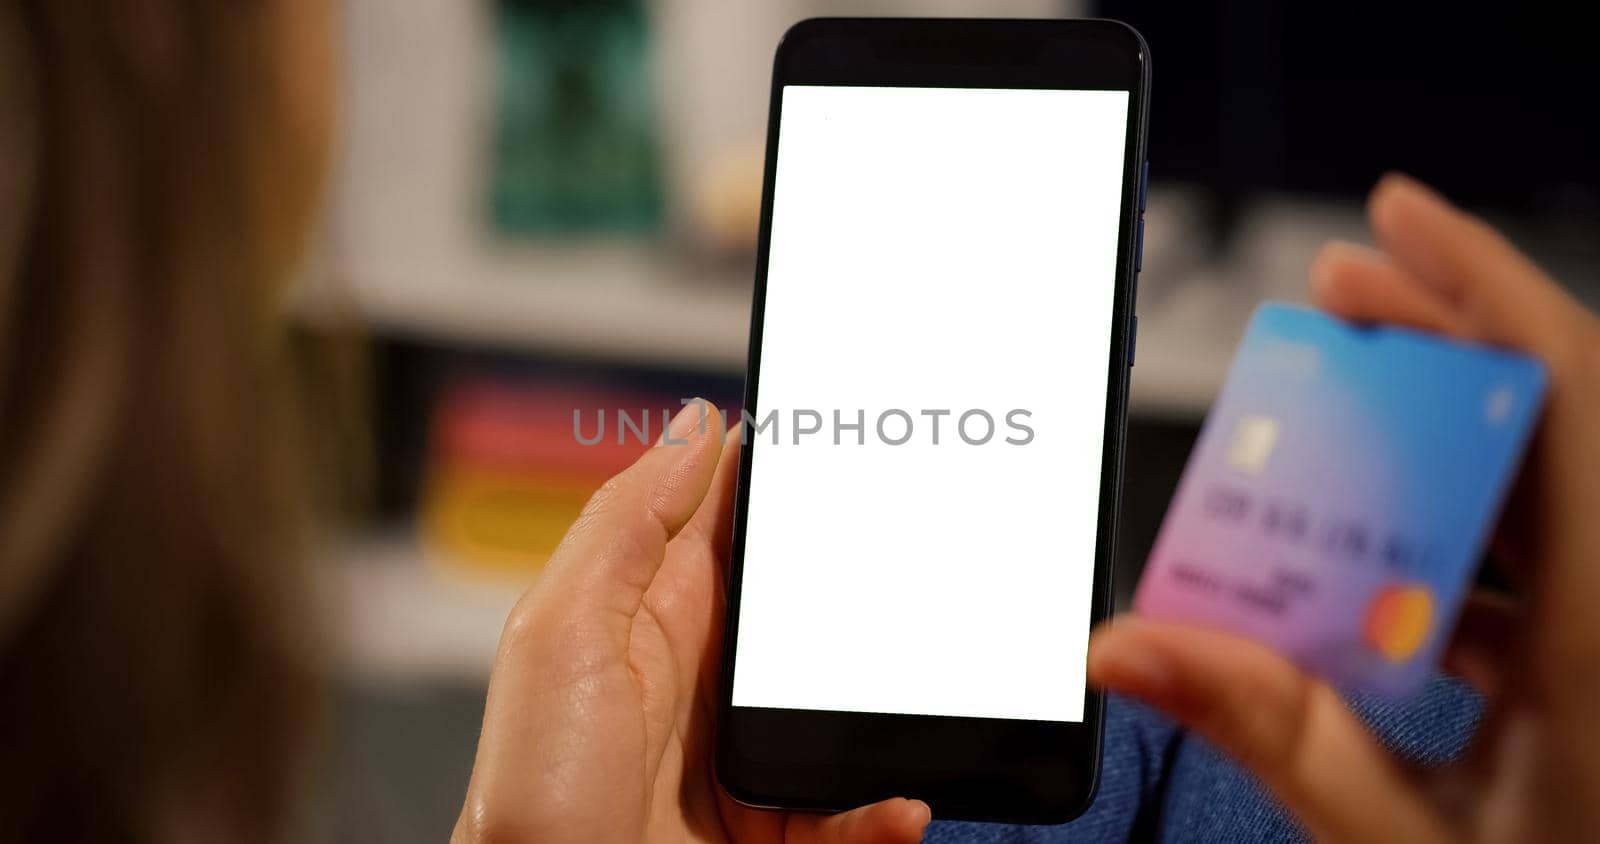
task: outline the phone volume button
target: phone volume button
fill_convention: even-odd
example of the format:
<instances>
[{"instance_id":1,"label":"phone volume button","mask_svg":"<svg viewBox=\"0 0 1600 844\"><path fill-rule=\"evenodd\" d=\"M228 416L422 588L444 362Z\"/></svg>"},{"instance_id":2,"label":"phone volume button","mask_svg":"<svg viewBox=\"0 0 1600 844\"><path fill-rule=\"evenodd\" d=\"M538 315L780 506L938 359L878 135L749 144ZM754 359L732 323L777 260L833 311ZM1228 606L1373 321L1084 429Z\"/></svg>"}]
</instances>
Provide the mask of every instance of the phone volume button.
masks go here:
<instances>
[{"instance_id":1,"label":"phone volume button","mask_svg":"<svg viewBox=\"0 0 1600 844\"><path fill-rule=\"evenodd\" d=\"M1141 213L1138 221L1136 235L1135 266L1136 273L1142 272L1142 253L1145 223L1143 214Z\"/></svg>"},{"instance_id":2,"label":"phone volume button","mask_svg":"<svg viewBox=\"0 0 1600 844\"><path fill-rule=\"evenodd\" d=\"M1140 179L1138 191L1138 209L1141 214L1145 211L1148 185L1148 178L1149 168L1148 159L1142 163Z\"/></svg>"}]
</instances>

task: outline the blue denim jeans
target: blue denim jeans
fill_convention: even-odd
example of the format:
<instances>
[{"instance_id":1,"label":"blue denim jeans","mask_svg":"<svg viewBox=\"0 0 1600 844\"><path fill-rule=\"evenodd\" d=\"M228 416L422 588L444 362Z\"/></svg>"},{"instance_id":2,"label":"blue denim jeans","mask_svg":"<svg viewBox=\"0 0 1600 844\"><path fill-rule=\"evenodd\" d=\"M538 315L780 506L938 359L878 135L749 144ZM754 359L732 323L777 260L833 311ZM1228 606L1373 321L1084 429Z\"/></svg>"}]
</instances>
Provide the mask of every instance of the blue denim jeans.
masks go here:
<instances>
[{"instance_id":1,"label":"blue denim jeans","mask_svg":"<svg viewBox=\"0 0 1600 844\"><path fill-rule=\"evenodd\" d=\"M1178 729L1154 711L1126 699L1113 697L1108 704L1101 780L1094 803L1081 818L1060 826L1016 826L942 821L929 826L925 842L979 842L993 844L1129 840L1174 842L1305 841L1307 836L1254 778L1206 743ZM1362 696L1351 697L1350 704L1377 737L1396 754L1420 764L1439 764L1456 759L1464 750L1478 722L1482 707L1480 698L1463 682L1441 676L1434 679L1417 697L1399 704Z\"/></svg>"}]
</instances>

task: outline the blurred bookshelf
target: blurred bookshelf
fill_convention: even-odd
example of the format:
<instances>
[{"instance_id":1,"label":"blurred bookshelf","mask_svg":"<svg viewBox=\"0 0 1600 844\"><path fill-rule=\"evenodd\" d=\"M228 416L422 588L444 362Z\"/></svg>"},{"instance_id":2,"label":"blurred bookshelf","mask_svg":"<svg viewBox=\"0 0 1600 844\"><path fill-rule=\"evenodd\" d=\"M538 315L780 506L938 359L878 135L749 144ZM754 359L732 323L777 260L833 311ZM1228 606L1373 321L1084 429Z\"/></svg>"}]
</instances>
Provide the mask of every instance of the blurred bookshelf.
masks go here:
<instances>
[{"instance_id":1,"label":"blurred bookshelf","mask_svg":"<svg viewBox=\"0 0 1600 844\"><path fill-rule=\"evenodd\" d=\"M345 61L341 141L330 191L325 248L295 307L313 320L325 311L359 320L377 351L380 464L399 475L390 486L403 492L375 526L335 547L329 573L344 656L353 675L384 682L483 682L506 614L537 571L537 550L525 566L491 566L429 520L487 477L501 527L516 506L537 506L541 535L529 547L548 548L554 523L571 516L598 475L561 479L551 466L528 464L451 488L436 418L458 381L486 377L528 400L599 389L623 406L706 393L725 405L736 401L745 362L754 244L752 204L758 196L771 48L786 25L809 14L971 14L962 0L654 0L600 4L649 21L649 52L628 59L648 64L655 110L644 142L660 152L650 223L625 231L544 230L495 204L505 139L508 78L541 91L537 61L508 74L503 53L507 9L526 16L534 6L506 0L439 3L344 0ZM1182 134L1206 123L1163 109L1187 100L1158 94L1143 272L1139 282L1136 362L1130 374L1129 489L1144 485L1123 509L1144 534L1153 533L1189 441L1226 374L1232 351L1255 305L1264 299L1304 302L1306 265L1329 238L1368 241L1359 198L1366 176L1336 192L1257 180L1247 195L1218 191L1237 180L1218 166L1182 166L1212 138ZM1535 253L1591 303L1600 303L1593 233L1580 222L1561 229L1525 213L1510 233L1524 244L1552 238L1556 246ZM985 6L982 13L1033 16L1085 12L1096 4L1008 0ZM520 20L537 28L550 5Z\"/></svg>"}]
</instances>

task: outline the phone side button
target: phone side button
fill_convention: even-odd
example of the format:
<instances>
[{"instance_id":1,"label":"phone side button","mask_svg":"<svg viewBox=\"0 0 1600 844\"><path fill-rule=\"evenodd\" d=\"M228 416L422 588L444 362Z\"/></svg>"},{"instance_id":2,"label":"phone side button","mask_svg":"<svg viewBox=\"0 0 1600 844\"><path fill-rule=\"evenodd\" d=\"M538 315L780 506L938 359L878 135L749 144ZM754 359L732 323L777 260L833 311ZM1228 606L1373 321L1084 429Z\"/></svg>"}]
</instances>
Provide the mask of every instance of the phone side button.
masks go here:
<instances>
[{"instance_id":1,"label":"phone side button","mask_svg":"<svg viewBox=\"0 0 1600 844\"><path fill-rule=\"evenodd\" d=\"M1136 314L1132 316L1128 353L1128 367L1131 369L1135 364L1136 356L1138 325L1138 318Z\"/></svg>"},{"instance_id":2,"label":"phone side button","mask_svg":"<svg viewBox=\"0 0 1600 844\"><path fill-rule=\"evenodd\" d=\"M1142 252L1145 222L1142 213L1138 221L1136 236L1135 265L1136 274L1142 271Z\"/></svg>"},{"instance_id":3,"label":"phone side button","mask_svg":"<svg viewBox=\"0 0 1600 844\"><path fill-rule=\"evenodd\" d=\"M1142 213L1145 211L1148 185L1148 174L1149 170L1148 159L1142 165L1138 193L1138 210Z\"/></svg>"}]
</instances>

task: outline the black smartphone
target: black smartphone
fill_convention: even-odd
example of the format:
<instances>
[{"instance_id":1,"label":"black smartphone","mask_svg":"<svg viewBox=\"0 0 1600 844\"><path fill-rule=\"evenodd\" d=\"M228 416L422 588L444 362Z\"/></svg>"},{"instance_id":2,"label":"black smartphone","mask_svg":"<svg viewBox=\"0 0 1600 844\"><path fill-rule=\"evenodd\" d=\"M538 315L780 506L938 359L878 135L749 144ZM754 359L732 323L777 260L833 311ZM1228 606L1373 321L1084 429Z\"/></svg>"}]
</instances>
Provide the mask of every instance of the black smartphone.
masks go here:
<instances>
[{"instance_id":1,"label":"black smartphone","mask_svg":"<svg viewBox=\"0 0 1600 844\"><path fill-rule=\"evenodd\" d=\"M1149 58L1141 36L1121 23L1091 20L815 19L795 25L778 46L772 85L762 218L743 418L745 426L729 577L716 761L721 786L746 805L838 811L896 795L926 799L937 817L1031 823L1061 823L1083 812L1094 794L1104 703L1084 682L1088 630L1108 614L1142 220Z\"/></svg>"}]
</instances>

